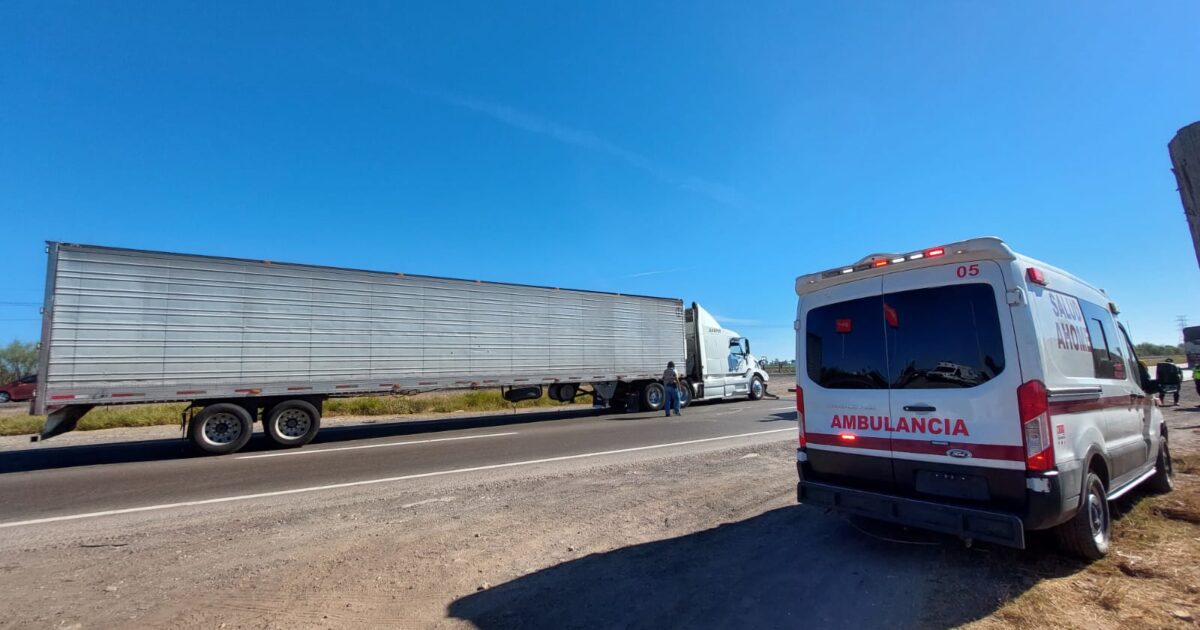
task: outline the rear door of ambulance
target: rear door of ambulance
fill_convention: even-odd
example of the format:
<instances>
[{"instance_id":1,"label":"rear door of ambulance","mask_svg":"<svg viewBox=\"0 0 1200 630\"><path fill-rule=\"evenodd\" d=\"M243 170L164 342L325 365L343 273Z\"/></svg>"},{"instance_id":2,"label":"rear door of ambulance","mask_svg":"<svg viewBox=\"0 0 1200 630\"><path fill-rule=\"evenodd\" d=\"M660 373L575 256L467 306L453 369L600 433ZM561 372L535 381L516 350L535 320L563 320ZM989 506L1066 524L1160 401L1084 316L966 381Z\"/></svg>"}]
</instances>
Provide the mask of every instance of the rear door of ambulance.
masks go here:
<instances>
[{"instance_id":1,"label":"rear door of ambulance","mask_svg":"<svg viewBox=\"0 0 1200 630\"><path fill-rule=\"evenodd\" d=\"M922 498L937 498L1021 510L1025 500L1025 458L1018 400L1022 380L1006 282L1001 262L982 260L892 272L882 277L883 313L889 367L890 401L890 432L894 479L897 492Z\"/></svg>"},{"instance_id":2,"label":"rear door of ambulance","mask_svg":"<svg viewBox=\"0 0 1200 630\"><path fill-rule=\"evenodd\" d=\"M803 392L809 479L868 490L891 492L893 487L890 435L883 424L890 408L887 374L886 340L881 278L874 277L835 286L801 296L798 310L799 330L798 359L803 362L798 372L797 381Z\"/></svg>"}]
</instances>

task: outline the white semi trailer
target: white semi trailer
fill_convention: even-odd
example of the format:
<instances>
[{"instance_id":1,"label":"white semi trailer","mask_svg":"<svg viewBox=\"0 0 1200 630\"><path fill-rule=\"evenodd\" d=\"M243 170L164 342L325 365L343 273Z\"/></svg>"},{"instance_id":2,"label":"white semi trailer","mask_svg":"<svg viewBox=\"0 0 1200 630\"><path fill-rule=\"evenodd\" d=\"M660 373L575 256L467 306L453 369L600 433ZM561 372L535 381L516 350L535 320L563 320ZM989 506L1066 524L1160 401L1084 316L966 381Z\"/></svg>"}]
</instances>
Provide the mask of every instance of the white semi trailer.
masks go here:
<instances>
[{"instance_id":1,"label":"white semi trailer","mask_svg":"<svg viewBox=\"0 0 1200 630\"><path fill-rule=\"evenodd\" d=\"M694 398L763 397L768 377L750 353L749 341L726 329L696 304L685 311L681 300L240 259L145 251L50 242L37 387L30 413L47 416L40 440L71 430L95 406L158 402L190 402L182 420L188 437L204 453L231 453L246 445L257 420L272 441L287 448L309 443L319 429L323 402L329 397L402 394L442 389L497 388L512 402L543 396L566 402L586 395L615 408L662 409L666 398L660 375L670 360L686 371L685 404Z\"/></svg>"}]
</instances>

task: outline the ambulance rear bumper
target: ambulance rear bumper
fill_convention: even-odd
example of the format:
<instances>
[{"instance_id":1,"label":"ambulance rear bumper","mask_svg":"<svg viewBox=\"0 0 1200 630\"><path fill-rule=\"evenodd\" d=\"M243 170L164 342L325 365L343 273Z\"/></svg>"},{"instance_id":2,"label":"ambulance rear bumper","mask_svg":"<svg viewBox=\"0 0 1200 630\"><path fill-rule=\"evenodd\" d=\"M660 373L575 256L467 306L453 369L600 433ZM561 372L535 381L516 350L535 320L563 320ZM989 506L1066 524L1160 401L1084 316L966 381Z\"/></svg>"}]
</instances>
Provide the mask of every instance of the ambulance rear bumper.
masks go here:
<instances>
[{"instance_id":1,"label":"ambulance rear bumper","mask_svg":"<svg viewBox=\"0 0 1200 630\"><path fill-rule=\"evenodd\" d=\"M809 505L828 508L836 511L944 533L1021 549L1025 548L1024 526L1021 518L1012 514L967 508L847 488L830 484L801 480L797 488L799 502Z\"/></svg>"}]
</instances>

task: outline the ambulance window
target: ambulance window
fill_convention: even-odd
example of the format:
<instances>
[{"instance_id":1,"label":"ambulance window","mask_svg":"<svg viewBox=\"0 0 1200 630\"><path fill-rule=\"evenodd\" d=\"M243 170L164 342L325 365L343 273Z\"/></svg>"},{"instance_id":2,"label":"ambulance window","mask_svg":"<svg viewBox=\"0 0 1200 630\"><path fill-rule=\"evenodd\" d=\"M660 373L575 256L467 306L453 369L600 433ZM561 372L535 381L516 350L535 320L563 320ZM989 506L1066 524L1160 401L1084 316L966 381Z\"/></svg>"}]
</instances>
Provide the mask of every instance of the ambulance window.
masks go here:
<instances>
[{"instance_id":1,"label":"ambulance window","mask_svg":"<svg viewBox=\"0 0 1200 630\"><path fill-rule=\"evenodd\" d=\"M888 387L885 376L886 364L882 298L874 296L819 307L809 311L805 324L805 337L807 372L810 379L822 387L833 389L884 389Z\"/></svg>"},{"instance_id":2,"label":"ambulance window","mask_svg":"<svg viewBox=\"0 0 1200 630\"><path fill-rule=\"evenodd\" d=\"M1078 300L1087 326L1091 343L1095 377L1101 379L1126 380L1126 367L1124 355L1118 334L1115 330L1109 310L1085 300Z\"/></svg>"},{"instance_id":3,"label":"ambulance window","mask_svg":"<svg viewBox=\"0 0 1200 630\"><path fill-rule=\"evenodd\" d=\"M887 294L885 298L884 316L886 324L891 387L901 389L968 388L985 383L1003 371L1005 363L1002 336L994 291L991 285L975 283L928 288Z\"/></svg>"},{"instance_id":4,"label":"ambulance window","mask_svg":"<svg viewBox=\"0 0 1200 630\"><path fill-rule=\"evenodd\" d=\"M1145 390L1146 390L1149 379L1148 369L1141 366L1124 326L1118 324L1127 361L1126 365L1132 381Z\"/></svg>"}]
</instances>

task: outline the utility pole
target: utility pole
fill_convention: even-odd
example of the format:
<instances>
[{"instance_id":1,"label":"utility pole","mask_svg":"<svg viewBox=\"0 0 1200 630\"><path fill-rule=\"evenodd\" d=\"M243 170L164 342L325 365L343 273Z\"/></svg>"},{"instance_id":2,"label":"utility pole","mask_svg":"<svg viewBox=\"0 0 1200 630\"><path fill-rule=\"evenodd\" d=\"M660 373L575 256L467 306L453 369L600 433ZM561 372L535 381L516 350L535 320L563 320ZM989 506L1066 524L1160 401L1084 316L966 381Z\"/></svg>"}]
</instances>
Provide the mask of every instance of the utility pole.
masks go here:
<instances>
[{"instance_id":1,"label":"utility pole","mask_svg":"<svg viewBox=\"0 0 1200 630\"><path fill-rule=\"evenodd\" d=\"M1191 235L1198 262L1200 265L1200 121L1181 128L1168 145L1174 173L1177 180L1185 215Z\"/></svg>"}]
</instances>

